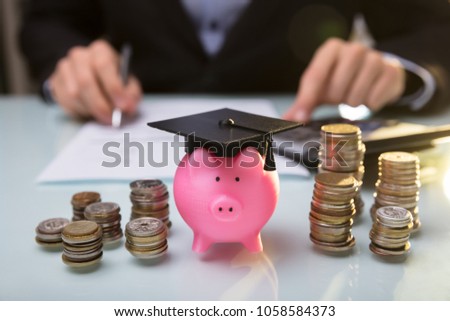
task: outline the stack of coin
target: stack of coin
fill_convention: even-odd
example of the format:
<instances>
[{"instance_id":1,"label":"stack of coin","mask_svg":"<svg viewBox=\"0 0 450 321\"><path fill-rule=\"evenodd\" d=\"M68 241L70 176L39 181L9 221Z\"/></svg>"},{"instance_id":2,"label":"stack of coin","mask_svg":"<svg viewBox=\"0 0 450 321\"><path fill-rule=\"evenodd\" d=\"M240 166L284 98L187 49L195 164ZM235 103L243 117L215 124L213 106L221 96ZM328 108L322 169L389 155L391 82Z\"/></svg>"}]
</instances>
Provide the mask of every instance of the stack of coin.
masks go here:
<instances>
[{"instance_id":1,"label":"stack of coin","mask_svg":"<svg viewBox=\"0 0 450 321\"><path fill-rule=\"evenodd\" d=\"M353 222L353 218L356 212L355 208L354 199L358 186L358 182L352 175L340 173L320 173L315 176L315 182L309 218L310 222L310 239L316 246L324 250L332 252L337 252L350 250L355 244L355 239L351 232Z\"/></svg>"},{"instance_id":2,"label":"stack of coin","mask_svg":"<svg viewBox=\"0 0 450 321\"><path fill-rule=\"evenodd\" d=\"M168 246L167 239L167 225L160 220L156 218L145 217L132 220L126 225L125 236L126 234L126 248L135 257L143 259L151 259L159 257L167 253Z\"/></svg>"},{"instance_id":3,"label":"stack of coin","mask_svg":"<svg viewBox=\"0 0 450 321\"><path fill-rule=\"evenodd\" d=\"M87 220L92 221L97 223L101 226L103 233L103 243L108 244L119 240L123 237L123 232L121 226L121 221L120 208L118 204L111 202L99 202L88 205L85 210L85 216Z\"/></svg>"},{"instance_id":4,"label":"stack of coin","mask_svg":"<svg viewBox=\"0 0 450 321\"><path fill-rule=\"evenodd\" d=\"M64 263L72 267L86 267L100 262L103 254L102 231L101 227L97 223L89 221L77 221L69 224L62 230L62 237L64 250L62 255L62 259Z\"/></svg>"},{"instance_id":5,"label":"stack of coin","mask_svg":"<svg viewBox=\"0 0 450 321\"><path fill-rule=\"evenodd\" d=\"M84 213L85 208L89 205L93 203L99 202L101 201L101 197L99 193L95 192L85 191L87 192L80 192L73 195L72 198L71 202L73 210L73 214L72 221L74 221L85 220Z\"/></svg>"},{"instance_id":6,"label":"stack of coin","mask_svg":"<svg viewBox=\"0 0 450 321\"><path fill-rule=\"evenodd\" d=\"M62 218L52 218L43 221L39 223L35 230L36 231L36 235L35 239L37 243L43 246L48 247L60 247L62 244L62 240L61 233L65 226L70 223L68 219Z\"/></svg>"},{"instance_id":7,"label":"stack of coin","mask_svg":"<svg viewBox=\"0 0 450 321\"><path fill-rule=\"evenodd\" d=\"M420 180L420 162L418 157L413 154L405 152L387 152L380 155L378 161L379 168L378 177L376 184L376 191L374 194L375 202L371 209L371 214L373 221L375 221L377 209L383 206L398 206L407 209L413 215L413 231L417 231L420 227L421 223L419 217L418 203L419 199Z\"/></svg>"},{"instance_id":8,"label":"stack of coin","mask_svg":"<svg viewBox=\"0 0 450 321\"><path fill-rule=\"evenodd\" d=\"M168 202L169 194L166 185L160 180L154 179L152 180L137 180L130 183L131 192L130 195L130 199L133 205L131 211L130 221L137 218L152 217L162 220L170 229L171 223L169 219L169 206Z\"/></svg>"},{"instance_id":9,"label":"stack of coin","mask_svg":"<svg viewBox=\"0 0 450 321\"><path fill-rule=\"evenodd\" d=\"M327 172L344 173L351 174L357 179L359 187L354 199L356 210L356 214L361 214L364 204L360 194L364 173L364 167L363 163L365 152L365 146L362 142L361 131L359 127L349 124L329 124L321 126L321 146L319 152L319 173Z\"/></svg>"},{"instance_id":10,"label":"stack of coin","mask_svg":"<svg viewBox=\"0 0 450 321\"><path fill-rule=\"evenodd\" d=\"M369 246L370 250L376 254L384 256L393 256L402 255L409 252L410 248L409 236L413 226L413 219L411 214L408 210L401 207L393 206L385 206L377 209L376 212L376 218L371 229L370 234L371 242Z\"/></svg>"}]
</instances>

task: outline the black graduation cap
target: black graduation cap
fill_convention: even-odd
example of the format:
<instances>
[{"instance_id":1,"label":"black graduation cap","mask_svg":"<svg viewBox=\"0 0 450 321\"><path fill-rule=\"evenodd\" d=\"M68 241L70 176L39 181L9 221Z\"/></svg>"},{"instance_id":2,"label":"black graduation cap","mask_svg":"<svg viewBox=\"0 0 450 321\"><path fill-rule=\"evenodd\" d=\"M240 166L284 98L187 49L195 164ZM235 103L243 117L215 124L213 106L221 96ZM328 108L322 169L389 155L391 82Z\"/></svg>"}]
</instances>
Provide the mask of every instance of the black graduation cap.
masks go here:
<instances>
[{"instance_id":1,"label":"black graduation cap","mask_svg":"<svg viewBox=\"0 0 450 321\"><path fill-rule=\"evenodd\" d=\"M219 157L233 157L242 149L246 147L255 147L261 155L266 155L264 170L275 170L275 163L272 148L272 134L299 127L300 123L262 116L226 108L218 110L155 122L147 123L152 127L181 135L186 137L186 152L191 153L197 148L203 147L211 151Z\"/></svg>"}]
</instances>

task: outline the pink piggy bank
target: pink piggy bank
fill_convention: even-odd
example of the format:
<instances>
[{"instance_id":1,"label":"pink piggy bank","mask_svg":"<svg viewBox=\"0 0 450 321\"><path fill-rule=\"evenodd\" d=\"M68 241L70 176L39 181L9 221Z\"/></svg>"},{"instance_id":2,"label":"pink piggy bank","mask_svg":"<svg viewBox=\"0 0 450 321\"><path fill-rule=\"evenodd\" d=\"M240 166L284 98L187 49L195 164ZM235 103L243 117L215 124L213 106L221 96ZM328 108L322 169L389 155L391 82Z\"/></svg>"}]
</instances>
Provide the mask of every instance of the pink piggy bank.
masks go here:
<instances>
[{"instance_id":1,"label":"pink piggy bank","mask_svg":"<svg viewBox=\"0 0 450 321\"><path fill-rule=\"evenodd\" d=\"M260 252L263 248L260 236L260 231L273 214L278 200L279 190L279 180L277 171L264 171L264 160L254 147L246 147L234 157L218 157L203 148L198 148L190 154L185 155L178 167L174 180L174 196L176 205L182 217L193 231L194 237L192 249L197 252L205 252L213 243L228 242L240 242L251 252Z\"/></svg>"}]
</instances>

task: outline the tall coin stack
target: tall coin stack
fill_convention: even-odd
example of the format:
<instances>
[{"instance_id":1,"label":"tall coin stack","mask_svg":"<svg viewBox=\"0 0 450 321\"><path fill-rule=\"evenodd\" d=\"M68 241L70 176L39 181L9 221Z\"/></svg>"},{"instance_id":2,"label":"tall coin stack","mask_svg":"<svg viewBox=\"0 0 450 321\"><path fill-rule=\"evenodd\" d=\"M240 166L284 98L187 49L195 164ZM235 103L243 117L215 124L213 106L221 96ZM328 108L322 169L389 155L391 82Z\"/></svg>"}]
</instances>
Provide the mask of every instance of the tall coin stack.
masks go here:
<instances>
[{"instance_id":1,"label":"tall coin stack","mask_svg":"<svg viewBox=\"0 0 450 321\"><path fill-rule=\"evenodd\" d=\"M118 204L111 202L99 202L88 205L85 210L85 216L87 220L95 222L100 225L103 232L103 243L106 244L112 243L121 239L123 235L123 232L121 226L121 221L120 208Z\"/></svg>"},{"instance_id":2,"label":"tall coin stack","mask_svg":"<svg viewBox=\"0 0 450 321\"><path fill-rule=\"evenodd\" d=\"M63 249L62 259L64 263L72 267L86 267L100 262L103 254L102 231L101 227L97 223L89 221L77 221L66 225L61 234L62 236L64 251Z\"/></svg>"},{"instance_id":3,"label":"tall coin stack","mask_svg":"<svg viewBox=\"0 0 450 321\"><path fill-rule=\"evenodd\" d=\"M371 242L369 246L370 250L376 254L384 256L393 256L402 255L409 252L410 248L409 238L413 225L413 219L411 213L407 210L401 207L393 206L384 206L386 207L381 207L376 210L376 217L369 235L371 240Z\"/></svg>"},{"instance_id":4,"label":"tall coin stack","mask_svg":"<svg viewBox=\"0 0 450 321\"><path fill-rule=\"evenodd\" d=\"M364 167L363 162L365 151L365 146L362 142L361 131L359 127L349 124L330 124L321 126L321 146L319 152L319 173L330 172L351 174L357 179L359 187L354 199L356 210L356 214L361 214L364 204L360 194L364 173Z\"/></svg>"},{"instance_id":5,"label":"tall coin stack","mask_svg":"<svg viewBox=\"0 0 450 321\"><path fill-rule=\"evenodd\" d=\"M371 209L372 220L375 221L376 217L376 210L383 206L398 206L407 209L413 215L413 232L419 230L421 223L419 217L419 211L418 207L420 183L420 162L418 157L413 154L405 152L387 152L381 154L378 159L378 179L376 183L376 191L374 194L375 201Z\"/></svg>"},{"instance_id":6,"label":"tall coin stack","mask_svg":"<svg viewBox=\"0 0 450 321\"><path fill-rule=\"evenodd\" d=\"M126 225L125 233L127 242L125 244L128 251L135 257L143 259L153 259L161 256L166 253L168 248L167 237L167 225L160 220L155 218L145 217L132 220Z\"/></svg>"},{"instance_id":7,"label":"tall coin stack","mask_svg":"<svg viewBox=\"0 0 450 321\"><path fill-rule=\"evenodd\" d=\"M101 201L101 197L99 193L95 192L85 191L87 192L81 192L77 193L72 196L71 205L72 203L73 212L72 221L74 221L85 220L84 211L87 206L93 203L99 202Z\"/></svg>"},{"instance_id":8,"label":"tall coin stack","mask_svg":"<svg viewBox=\"0 0 450 321\"><path fill-rule=\"evenodd\" d=\"M355 239L351 232L353 222L353 218L356 212L355 208L354 199L358 186L358 182L352 175L340 173L320 173L315 176L315 182L309 218L310 222L310 239L316 246L324 250L332 252L338 252L350 250L355 244Z\"/></svg>"},{"instance_id":9,"label":"tall coin stack","mask_svg":"<svg viewBox=\"0 0 450 321\"><path fill-rule=\"evenodd\" d=\"M162 220L170 229L171 223L169 219L169 206L168 202L169 196L166 185L161 180L155 179L149 180L137 180L130 183L131 192L130 195L130 199L132 203L131 215L130 220L146 217L153 217Z\"/></svg>"}]
</instances>

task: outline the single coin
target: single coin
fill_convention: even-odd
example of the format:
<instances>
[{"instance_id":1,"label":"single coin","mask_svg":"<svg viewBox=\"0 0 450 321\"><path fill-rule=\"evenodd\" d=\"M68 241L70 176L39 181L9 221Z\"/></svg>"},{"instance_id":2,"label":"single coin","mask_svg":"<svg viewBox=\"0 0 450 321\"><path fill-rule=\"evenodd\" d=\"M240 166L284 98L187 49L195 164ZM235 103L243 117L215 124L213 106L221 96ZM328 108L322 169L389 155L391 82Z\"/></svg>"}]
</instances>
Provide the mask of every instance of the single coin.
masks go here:
<instances>
[{"instance_id":1,"label":"single coin","mask_svg":"<svg viewBox=\"0 0 450 321\"><path fill-rule=\"evenodd\" d=\"M136 180L130 183L130 187L132 191L132 193L139 195L140 194L156 194L153 196L158 196L165 192L166 192L166 187L164 183L160 180L158 179L148 179L146 180Z\"/></svg>"},{"instance_id":2,"label":"single coin","mask_svg":"<svg viewBox=\"0 0 450 321\"><path fill-rule=\"evenodd\" d=\"M379 160L382 162L399 163L403 163L410 164L408 163L414 164L418 164L419 160L418 156L407 152L395 151L393 152L387 152L383 153L379 156Z\"/></svg>"},{"instance_id":3,"label":"single coin","mask_svg":"<svg viewBox=\"0 0 450 321\"><path fill-rule=\"evenodd\" d=\"M72 205L77 207L80 208L86 207L88 205L95 202L99 202L101 198L100 194L97 192L90 191L86 191L84 192L80 192L73 195L71 201Z\"/></svg>"},{"instance_id":4,"label":"single coin","mask_svg":"<svg viewBox=\"0 0 450 321\"><path fill-rule=\"evenodd\" d=\"M143 237L150 236L160 233L162 229L166 228L164 223L160 219L149 217L144 217L135 219L134 219L127 223L126 228L126 233L133 236L139 237Z\"/></svg>"},{"instance_id":5,"label":"single coin","mask_svg":"<svg viewBox=\"0 0 450 321\"><path fill-rule=\"evenodd\" d=\"M412 216L410 212L406 209L401 207L393 206L384 206L386 207L381 207L377 209L377 217L383 221L398 221L403 222L412 220Z\"/></svg>"},{"instance_id":6,"label":"single coin","mask_svg":"<svg viewBox=\"0 0 450 321\"><path fill-rule=\"evenodd\" d=\"M118 204L113 202L97 202L99 203L94 203L87 206L85 210L85 215L93 215L91 216L117 213L121 210Z\"/></svg>"},{"instance_id":7,"label":"single coin","mask_svg":"<svg viewBox=\"0 0 450 321\"><path fill-rule=\"evenodd\" d=\"M354 125L348 124L342 124L336 123L338 124L330 124L324 125L321 127L321 131L328 134L353 135L358 135L362 134L360 128Z\"/></svg>"},{"instance_id":8,"label":"single coin","mask_svg":"<svg viewBox=\"0 0 450 321\"><path fill-rule=\"evenodd\" d=\"M40 234L60 234L66 225L67 225L71 222L68 219L64 218L50 218L39 223L37 227L36 228L36 232Z\"/></svg>"},{"instance_id":9,"label":"single coin","mask_svg":"<svg viewBox=\"0 0 450 321\"><path fill-rule=\"evenodd\" d=\"M62 240L70 244L73 243L83 243L93 241L97 239L102 236L102 231L100 227L97 223L90 221L79 221L73 222L65 226L62 232Z\"/></svg>"},{"instance_id":10,"label":"single coin","mask_svg":"<svg viewBox=\"0 0 450 321\"><path fill-rule=\"evenodd\" d=\"M410 251L410 246L411 248L410 242L408 242L403 246L397 249L390 249L384 248L372 242L369 245L369 249L374 253L383 256L398 256L406 254Z\"/></svg>"}]
</instances>

